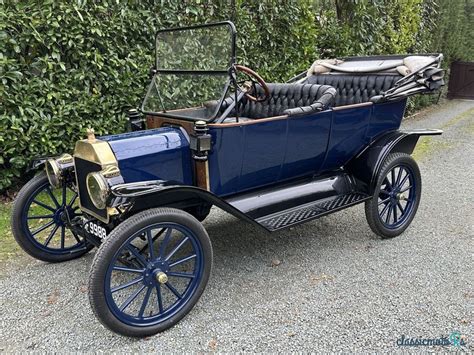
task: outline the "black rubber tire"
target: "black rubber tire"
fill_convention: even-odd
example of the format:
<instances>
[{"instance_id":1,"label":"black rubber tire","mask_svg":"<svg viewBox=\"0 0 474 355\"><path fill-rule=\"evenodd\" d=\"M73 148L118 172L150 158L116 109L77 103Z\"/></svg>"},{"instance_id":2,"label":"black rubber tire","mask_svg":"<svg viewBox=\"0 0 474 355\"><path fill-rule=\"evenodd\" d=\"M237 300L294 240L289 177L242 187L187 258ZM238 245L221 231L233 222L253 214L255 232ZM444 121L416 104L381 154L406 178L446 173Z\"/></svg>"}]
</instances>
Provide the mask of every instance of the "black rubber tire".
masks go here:
<instances>
[{"instance_id":1,"label":"black rubber tire","mask_svg":"<svg viewBox=\"0 0 474 355\"><path fill-rule=\"evenodd\" d=\"M411 223L416 214L420 202L421 194L421 187L422 187L420 170L416 162L409 154L403 153L391 153L386 158L384 162L377 178L377 183L372 198L365 203L365 212L368 224L374 233L384 239L396 237L404 232ZM378 198L383 181L385 177L392 168L402 163L410 166L413 171L414 178L416 182L416 199L412 211L404 223L395 229L390 229L384 226L380 218L378 208Z\"/></svg>"},{"instance_id":2,"label":"black rubber tire","mask_svg":"<svg viewBox=\"0 0 474 355\"><path fill-rule=\"evenodd\" d=\"M43 250L38 249L24 234L21 222L21 215L23 207L33 192L41 186L49 183L47 176L45 172L41 172L32 178L29 182L25 184L19 192L14 202L11 217L11 226L13 235L16 241L23 250L31 256L39 260L52 263L68 261L78 258L89 252L93 247L93 245L88 245L87 249L60 255L49 253Z\"/></svg>"},{"instance_id":3,"label":"black rubber tire","mask_svg":"<svg viewBox=\"0 0 474 355\"><path fill-rule=\"evenodd\" d=\"M213 256L211 241L204 227L192 216L184 211L172 208L156 208L141 212L129 218L116 227L97 251L91 267L89 281L89 299L93 312L102 324L111 330L119 334L131 337L144 337L153 335L163 331L173 326L189 313L201 296L207 284L211 272ZM172 222L183 225L192 230L200 241L203 249L203 259L205 263L202 277L197 291L179 313L160 324L147 327L133 327L118 320L110 310L106 301L104 287L106 273L109 264L116 252L131 235L148 225L160 222Z\"/></svg>"}]
</instances>

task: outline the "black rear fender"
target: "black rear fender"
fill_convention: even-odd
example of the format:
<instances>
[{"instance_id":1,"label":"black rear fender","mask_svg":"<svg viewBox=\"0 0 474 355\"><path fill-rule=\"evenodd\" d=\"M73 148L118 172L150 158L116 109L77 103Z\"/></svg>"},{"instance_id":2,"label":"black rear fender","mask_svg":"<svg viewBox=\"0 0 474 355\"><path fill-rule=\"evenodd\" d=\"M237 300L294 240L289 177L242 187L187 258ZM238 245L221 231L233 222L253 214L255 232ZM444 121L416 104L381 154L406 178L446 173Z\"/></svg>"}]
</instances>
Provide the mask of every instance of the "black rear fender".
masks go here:
<instances>
[{"instance_id":1,"label":"black rear fender","mask_svg":"<svg viewBox=\"0 0 474 355\"><path fill-rule=\"evenodd\" d=\"M355 177L357 184L361 191L372 194L375 187L378 173L385 159L390 153L401 152L408 154L412 154L420 137L430 135L441 135L443 131L435 129L419 129L421 130L401 131L396 131L390 132L378 138L354 158L345 166L345 170Z\"/></svg>"}]
</instances>

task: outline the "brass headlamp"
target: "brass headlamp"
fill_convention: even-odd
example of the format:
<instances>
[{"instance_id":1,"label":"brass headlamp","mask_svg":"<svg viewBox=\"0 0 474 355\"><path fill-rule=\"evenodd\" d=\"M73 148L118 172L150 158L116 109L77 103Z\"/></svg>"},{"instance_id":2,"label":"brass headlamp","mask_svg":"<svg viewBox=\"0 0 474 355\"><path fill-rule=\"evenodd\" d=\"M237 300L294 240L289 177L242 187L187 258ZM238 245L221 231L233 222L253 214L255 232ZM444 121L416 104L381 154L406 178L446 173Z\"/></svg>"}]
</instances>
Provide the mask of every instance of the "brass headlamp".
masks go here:
<instances>
[{"instance_id":1,"label":"brass headlamp","mask_svg":"<svg viewBox=\"0 0 474 355\"><path fill-rule=\"evenodd\" d=\"M121 175L118 167L114 166L109 166L101 171L97 172L92 172L87 175L86 182L87 190L90 198L92 202L97 209L102 209L106 208L107 204L107 199L110 193L110 189L108 179Z\"/></svg>"},{"instance_id":2,"label":"brass headlamp","mask_svg":"<svg viewBox=\"0 0 474 355\"><path fill-rule=\"evenodd\" d=\"M64 179L66 171L72 170L74 166L73 161L73 157L69 154L64 154L57 158L52 158L48 159L45 163L45 168L49 182L54 188L59 187L62 183Z\"/></svg>"}]
</instances>

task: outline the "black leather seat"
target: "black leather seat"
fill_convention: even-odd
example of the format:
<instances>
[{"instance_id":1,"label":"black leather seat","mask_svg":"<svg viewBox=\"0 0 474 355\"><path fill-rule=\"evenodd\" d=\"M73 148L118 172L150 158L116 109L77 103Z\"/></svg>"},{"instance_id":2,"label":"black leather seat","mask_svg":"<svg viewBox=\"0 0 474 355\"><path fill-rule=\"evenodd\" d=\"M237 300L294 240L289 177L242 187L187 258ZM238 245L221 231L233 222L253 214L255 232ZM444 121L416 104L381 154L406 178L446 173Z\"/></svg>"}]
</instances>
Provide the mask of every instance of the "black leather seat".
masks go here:
<instances>
[{"instance_id":1,"label":"black leather seat","mask_svg":"<svg viewBox=\"0 0 474 355\"><path fill-rule=\"evenodd\" d=\"M270 92L269 96L265 101L259 102L254 102L249 100L244 96L239 103L239 117L244 117L243 121L250 119L255 119L271 117L282 115L293 115L302 113L315 112L323 110L332 105L334 101L336 90L330 86L326 85L308 84L285 84L276 83L272 84L267 84ZM234 99L232 98L227 98L223 104L221 111L222 113ZM257 85L258 96L263 94L263 89ZM235 117L229 117L225 122L235 121ZM234 109L229 116L235 116Z\"/></svg>"},{"instance_id":2,"label":"black leather seat","mask_svg":"<svg viewBox=\"0 0 474 355\"><path fill-rule=\"evenodd\" d=\"M322 74L318 75L312 75L305 80L305 83L312 84L329 85L333 87L338 91L335 100L335 106L340 106L360 103L370 101L371 97L378 95L394 86L394 84L403 77L399 75L382 74L358 74Z\"/></svg>"}]
</instances>

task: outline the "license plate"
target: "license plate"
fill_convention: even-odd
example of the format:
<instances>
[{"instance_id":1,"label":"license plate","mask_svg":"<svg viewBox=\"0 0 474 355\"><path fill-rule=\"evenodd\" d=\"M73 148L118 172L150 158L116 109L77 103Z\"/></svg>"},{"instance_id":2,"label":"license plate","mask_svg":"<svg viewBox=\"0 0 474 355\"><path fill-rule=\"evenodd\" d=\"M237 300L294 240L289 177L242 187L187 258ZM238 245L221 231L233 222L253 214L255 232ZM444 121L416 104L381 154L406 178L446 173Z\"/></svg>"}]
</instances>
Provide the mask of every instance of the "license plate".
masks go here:
<instances>
[{"instance_id":1,"label":"license plate","mask_svg":"<svg viewBox=\"0 0 474 355\"><path fill-rule=\"evenodd\" d=\"M84 228L86 232L90 234L98 237L102 239L103 239L107 236L107 232L105 228L92 221L89 221L84 224Z\"/></svg>"}]
</instances>

